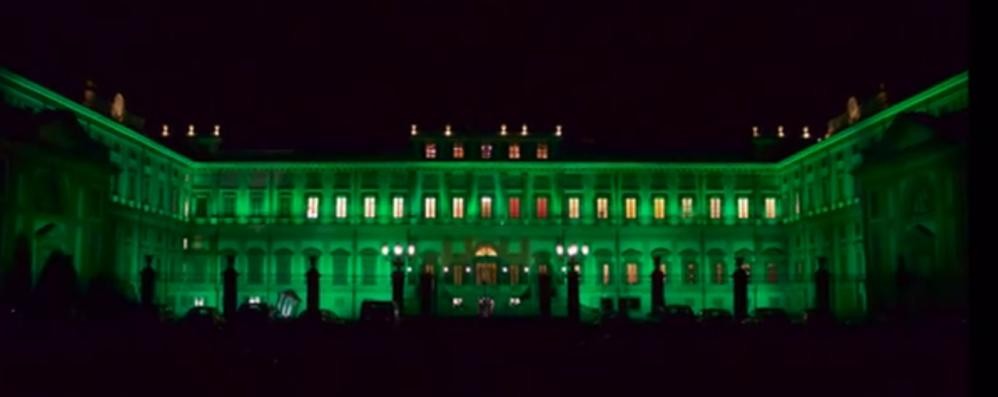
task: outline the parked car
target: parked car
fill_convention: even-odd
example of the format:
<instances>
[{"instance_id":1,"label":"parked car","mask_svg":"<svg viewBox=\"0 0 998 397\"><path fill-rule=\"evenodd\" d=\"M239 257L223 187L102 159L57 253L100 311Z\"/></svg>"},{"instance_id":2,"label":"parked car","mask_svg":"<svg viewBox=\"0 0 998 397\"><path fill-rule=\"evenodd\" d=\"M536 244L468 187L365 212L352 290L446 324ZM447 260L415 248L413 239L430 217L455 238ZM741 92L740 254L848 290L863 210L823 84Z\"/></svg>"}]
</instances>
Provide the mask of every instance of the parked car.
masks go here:
<instances>
[{"instance_id":1,"label":"parked car","mask_svg":"<svg viewBox=\"0 0 998 397\"><path fill-rule=\"evenodd\" d=\"M732 314L729 310L720 308L707 308L702 311L700 321L704 326L721 327L731 326L735 324L734 318Z\"/></svg>"},{"instance_id":2,"label":"parked car","mask_svg":"<svg viewBox=\"0 0 998 397\"><path fill-rule=\"evenodd\" d=\"M364 324L372 324L397 325L400 321L400 315L397 305L392 301L363 301L361 307L360 322Z\"/></svg>"}]
</instances>

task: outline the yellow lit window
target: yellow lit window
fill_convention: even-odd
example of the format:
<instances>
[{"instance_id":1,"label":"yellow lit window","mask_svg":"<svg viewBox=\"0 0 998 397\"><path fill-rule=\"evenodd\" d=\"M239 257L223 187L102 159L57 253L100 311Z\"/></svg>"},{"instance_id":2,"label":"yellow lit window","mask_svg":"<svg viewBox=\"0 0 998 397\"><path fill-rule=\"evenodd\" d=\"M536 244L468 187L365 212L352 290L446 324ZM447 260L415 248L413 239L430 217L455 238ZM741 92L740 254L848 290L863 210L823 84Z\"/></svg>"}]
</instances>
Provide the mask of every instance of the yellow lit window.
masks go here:
<instances>
[{"instance_id":1,"label":"yellow lit window","mask_svg":"<svg viewBox=\"0 0 998 397\"><path fill-rule=\"evenodd\" d=\"M721 198L717 197L711 197L710 200L710 219L720 219L721 215Z\"/></svg>"},{"instance_id":2,"label":"yellow lit window","mask_svg":"<svg viewBox=\"0 0 998 397\"><path fill-rule=\"evenodd\" d=\"M607 286L610 282L611 277L610 268L610 264L603 264L602 267L602 284Z\"/></svg>"},{"instance_id":3,"label":"yellow lit window","mask_svg":"<svg viewBox=\"0 0 998 397\"><path fill-rule=\"evenodd\" d=\"M654 218L658 220L665 219L666 215L666 202L664 197L655 197L653 203L653 214Z\"/></svg>"},{"instance_id":4,"label":"yellow lit window","mask_svg":"<svg viewBox=\"0 0 998 397\"><path fill-rule=\"evenodd\" d=\"M364 200L364 217L369 219L375 217L376 213L376 198L373 196L367 196Z\"/></svg>"},{"instance_id":5,"label":"yellow lit window","mask_svg":"<svg viewBox=\"0 0 998 397\"><path fill-rule=\"evenodd\" d=\"M463 159L464 155L463 144L459 143L455 143L453 147L453 158L458 159Z\"/></svg>"},{"instance_id":6,"label":"yellow lit window","mask_svg":"<svg viewBox=\"0 0 998 397\"><path fill-rule=\"evenodd\" d=\"M637 212L636 211L637 199L633 197L625 198L625 219L636 219Z\"/></svg>"},{"instance_id":7,"label":"yellow lit window","mask_svg":"<svg viewBox=\"0 0 998 397\"><path fill-rule=\"evenodd\" d=\"M767 219L776 219L776 199L772 197L765 198L765 214Z\"/></svg>"},{"instance_id":8,"label":"yellow lit window","mask_svg":"<svg viewBox=\"0 0 998 397\"><path fill-rule=\"evenodd\" d=\"M455 219L460 219L464 218L464 201L463 197L454 197L452 200L452 217Z\"/></svg>"},{"instance_id":9,"label":"yellow lit window","mask_svg":"<svg viewBox=\"0 0 998 397\"><path fill-rule=\"evenodd\" d=\"M639 277L638 271L638 267L636 263L628 263L626 267L626 280L628 284L633 285L638 283Z\"/></svg>"},{"instance_id":10,"label":"yellow lit window","mask_svg":"<svg viewBox=\"0 0 998 397\"><path fill-rule=\"evenodd\" d=\"M597 198L597 212L596 214L598 219L606 219L608 216L608 199L604 197L599 197L601 198Z\"/></svg>"},{"instance_id":11,"label":"yellow lit window","mask_svg":"<svg viewBox=\"0 0 998 397\"><path fill-rule=\"evenodd\" d=\"M344 219L347 215L347 196L338 196L336 199L336 217L340 219Z\"/></svg>"},{"instance_id":12,"label":"yellow lit window","mask_svg":"<svg viewBox=\"0 0 998 397\"><path fill-rule=\"evenodd\" d=\"M393 197L393 218L398 219L402 218L404 215L404 197Z\"/></svg>"},{"instance_id":13,"label":"yellow lit window","mask_svg":"<svg viewBox=\"0 0 998 397\"><path fill-rule=\"evenodd\" d=\"M749 219L749 199L744 197L740 197L742 198L738 198L738 219Z\"/></svg>"},{"instance_id":14,"label":"yellow lit window","mask_svg":"<svg viewBox=\"0 0 998 397\"><path fill-rule=\"evenodd\" d=\"M436 197L426 197L424 200L424 218L431 219L436 218Z\"/></svg>"},{"instance_id":15,"label":"yellow lit window","mask_svg":"<svg viewBox=\"0 0 998 397\"><path fill-rule=\"evenodd\" d=\"M572 197L568 199L568 207L569 215L568 213L570 219L579 219L579 197Z\"/></svg>"},{"instance_id":16,"label":"yellow lit window","mask_svg":"<svg viewBox=\"0 0 998 397\"><path fill-rule=\"evenodd\" d=\"M510 144L509 149L509 158L512 159L519 159L520 157L520 148L519 144Z\"/></svg>"},{"instance_id":17,"label":"yellow lit window","mask_svg":"<svg viewBox=\"0 0 998 397\"><path fill-rule=\"evenodd\" d=\"M481 199L481 217L484 219L488 219L492 217L492 198L488 196L482 196Z\"/></svg>"},{"instance_id":18,"label":"yellow lit window","mask_svg":"<svg viewBox=\"0 0 998 397\"><path fill-rule=\"evenodd\" d=\"M537 145L537 151L536 155L537 159L548 159L548 148L547 144L542 143Z\"/></svg>"},{"instance_id":19,"label":"yellow lit window","mask_svg":"<svg viewBox=\"0 0 998 397\"><path fill-rule=\"evenodd\" d=\"M682 218L691 218L693 215L693 197L684 197L681 202L682 212Z\"/></svg>"},{"instance_id":20,"label":"yellow lit window","mask_svg":"<svg viewBox=\"0 0 998 397\"><path fill-rule=\"evenodd\" d=\"M312 195L307 197L307 210L306 215L308 219L318 219L319 203L319 196Z\"/></svg>"}]
</instances>

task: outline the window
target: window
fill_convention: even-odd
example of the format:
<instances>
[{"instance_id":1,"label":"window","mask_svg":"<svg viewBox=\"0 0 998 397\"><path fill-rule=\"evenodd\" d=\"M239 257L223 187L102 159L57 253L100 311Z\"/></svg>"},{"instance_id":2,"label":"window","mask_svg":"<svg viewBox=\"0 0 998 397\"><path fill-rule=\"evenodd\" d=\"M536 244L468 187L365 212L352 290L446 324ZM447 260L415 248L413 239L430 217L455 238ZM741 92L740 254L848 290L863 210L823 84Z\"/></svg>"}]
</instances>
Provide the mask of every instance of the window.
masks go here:
<instances>
[{"instance_id":1,"label":"window","mask_svg":"<svg viewBox=\"0 0 998 397\"><path fill-rule=\"evenodd\" d=\"M548 148L547 144L543 143L539 143L537 147L536 154L537 159L548 159Z\"/></svg>"},{"instance_id":2,"label":"window","mask_svg":"<svg viewBox=\"0 0 998 397\"><path fill-rule=\"evenodd\" d=\"M519 219L521 215L520 214L520 197L509 197L509 218L514 219Z\"/></svg>"},{"instance_id":3,"label":"window","mask_svg":"<svg viewBox=\"0 0 998 397\"><path fill-rule=\"evenodd\" d=\"M713 271L713 280L714 284L725 284L727 278L725 274L725 267L723 263L719 262L714 264Z\"/></svg>"},{"instance_id":4,"label":"window","mask_svg":"<svg viewBox=\"0 0 998 397\"><path fill-rule=\"evenodd\" d=\"M282 252L277 254L276 273L276 282L279 284L290 284L291 278L291 252Z\"/></svg>"},{"instance_id":5,"label":"window","mask_svg":"<svg viewBox=\"0 0 998 397\"><path fill-rule=\"evenodd\" d=\"M464 197L452 197L452 218L457 219L464 219Z\"/></svg>"},{"instance_id":6,"label":"window","mask_svg":"<svg viewBox=\"0 0 998 397\"><path fill-rule=\"evenodd\" d=\"M332 279L332 283L335 285L346 285L347 283L348 255L344 254L334 254L333 258Z\"/></svg>"},{"instance_id":7,"label":"window","mask_svg":"<svg viewBox=\"0 0 998 397\"><path fill-rule=\"evenodd\" d=\"M684 284L698 284L698 271L696 263L688 263L684 268Z\"/></svg>"},{"instance_id":8,"label":"window","mask_svg":"<svg viewBox=\"0 0 998 397\"><path fill-rule=\"evenodd\" d=\"M464 155L463 143L454 143L453 150L453 158L456 159L463 159Z\"/></svg>"},{"instance_id":9,"label":"window","mask_svg":"<svg viewBox=\"0 0 998 397\"><path fill-rule=\"evenodd\" d=\"M482 196L481 199L481 219L490 219L492 216L492 198L489 196Z\"/></svg>"},{"instance_id":10,"label":"window","mask_svg":"<svg viewBox=\"0 0 998 397\"><path fill-rule=\"evenodd\" d=\"M362 256L361 266L362 278L362 285L372 285L376 284L376 262L377 256L373 254L366 254Z\"/></svg>"},{"instance_id":11,"label":"window","mask_svg":"<svg viewBox=\"0 0 998 397\"><path fill-rule=\"evenodd\" d=\"M317 219L319 210L319 195L308 195L307 198L307 208L306 215L308 219Z\"/></svg>"},{"instance_id":12,"label":"window","mask_svg":"<svg viewBox=\"0 0 998 397\"><path fill-rule=\"evenodd\" d=\"M653 200L653 215L654 219L659 220L665 219L666 215L666 202L664 197L655 197Z\"/></svg>"},{"instance_id":13,"label":"window","mask_svg":"<svg viewBox=\"0 0 998 397\"><path fill-rule=\"evenodd\" d=\"M579 219L579 197L570 197L568 200L568 217L571 219Z\"/></svg>"},{"instance_id":14,"label":"window","mask_svg":"<svg viewBox=\"0 0 998 397\"><path fill-rule=\"evenodd\" d=\"M231 192L227 192L222 195L222 216L229 217L233 217L235 214L236 198L236 194Z\"/></svg>"},{"instance_id":15,"label":"window","mask_svg":"<svg viewBox=\"0 0 998 397\"><path fill-rule=\"evenodd\" d=\"M264 192L255 191L250 193L250 202L251 212L252 216L262 216L263 210Z\"/></svg>"},{"instance_id":16,"label":"window","mask_svg":"<svg viewBox=\"0 0 998 397\"><path fill-rule=\"evenodd\" d=\"M743 197L738 198L738 219L749 219L749 198Z\"/></svg>"},{"instance_id":17,"label":"window","mask_svg":"<svg viewBox=\"0 0 998 397\"><path fill-rule=\"evenodd\" d=\"M346 196L338 196L336 199L336 218L340 219L344 219L347 217L348 203Z\"/></svg>"},{"instance_id":18,"label":"window","mask_svg":"<svg viewBox=\"0 0 998 397\"><path fill-rule=\"evenodd\" d=\"M536 197L536 219L548 219L548 197Z\"/></svg>"},{"instance_id":19,"label":"window","mask_svg":"<svg viewBox=\"0 0 998 397\"><path fill-rule=\"evenodd\" d=\"M278 212L280 216L285 217L291 217L292 198L291 194L286 192L282 192L279 196L278 201Z\"/></svg>"},{"instance_id":20,"label":"window","mask_svg":"<svg viewBox=\"0 0 998 397\"><path fill-rule=\"evenodd\" d=\"M710 219L720 219L721 215L721 198L717 197L711 197L710 200Z\"/></svg>"},{"instance_id":21,"label":"window","mask_svg":"<svg viewBox=\"0 0 998 397\"><path fill-rule=\"evenodd\" d=\"M459 265L453 265L453 284L459 286L463 284L463 279L466 273L470 273L470 267Z\"/></svg>"},{"instance_id":22,"label":"window","mask_svg":"<svg viewBox=\"0 0 998 397\"><path fill-rule=\"evenodd\" d=\"M636 219L637 215L637 199L634 197L629 197L625 199L625 219Z\"/></svg>"},{"instance_id":23,"label":"window","mask_svg":"<svg viewBox=\"0 0 998 397\"><path fill-rule=\"evenodd\" d=\"M368 219L373 219L376 215L376 198L373 196L368 196L364 198L364 217Z\"/></svg>"},{"instance_id":24,"label":"window","mask_svg":"<svg viewBox=\"0 0 998 397\"><path fill-rule=\"evenodd\" d=\"M436 197L424 197L424 218L428 219L432 219L436 218Z\"/></svg>"},{"instance_id":25,"label":"window","mask_svg":"<svg viewBox=\"0 0 998 397\"><path fill-rule=\"evenodd\" d=\"M795 203L795 215L799 215L801 210L801 203L800 194L798 193L796 194Z\"/></svg>"},{"instance_id":26,"label":"window","mask_svg":"<svg viewBox=\"0 0 998 397\"><path fill-rule=\"evenodd\" d=\"M777 266L773 263L768 263L766 269L766 279L768 283L777 283L779 279L779 275L778 273Z\"/></svg>"},{"instance_id":27,"label":"window","mask_svg":"<svg viewBox=\"0 0 998 397\"><path fill-rule=\"evenodd\" d=\"M492 155L492 145L490 144L485 144L481 145L481 158L484 159L491 159Z\"/></svg>"},{"instance_id":28,"label":"window","mask_svg":"<svg viewBox=\"0 0 998 397\"><path fill-rule=\"evenodd\" d=\"M185 199L184 201L183 216L187 219L190 215L190 204L191 204L189 199Z\"/></svg>"},{"instance_id":29,"label":"window","mask_svg":"<svg viewBox=\"0 0 998 397\"><path fill-rule=\"evenodd\" d=\"M250 252L247 257L247 280L248 284L255 285L262 284L263 280L263 255L261 250L257 252Z\"/></svg>"},{"instance_id":30,"label":"window","mask_svg":"<svg viewBox=\"0 0 998 397\"><path fill-rule=\"evenodd\" d=\"M607 219L608 215L608 198L604 197L601 197L596 199L597 212L596 214L598 219Z\"/></svg>"},{"instance_id":31,"label":"window","mask_svg":"<svg viewBox=\"0 0 998 397\"><path fill-rule=\"evenodd\" d=\"M519 144L510 144L509 149L509 158L512 159L519 159L520 157L520 148Z\"/></svg>"},{"instance_id":32,"label":"window","mask_svg":"<svg viewBox=\"0 0 998 397\"><path fill-rule=\"evenodd\" d=\"M611 280L611 272L610 265L609 263L605 263L601 265L601 273L602 275L601 280L603 285L609 285Z\"/></svg>"},{"instance_id":33,"label":"window","mask_svg":"<svg viewBox=\"0 0 998 397\"><path fill-rule=\"evenodd\" d=\"M195 199L195 217L208 217L208 199L207 195L198 195Z\"/></svg>"},{"instance_id":34,"label":"window","mask_svg":"<svg viewBox=\"0 0 998 397\"><path fill-rule=\"evenodd\" d=\"M397 196L393 198L393 208L392 212L395 219L400 219L404 217L404 197Z\"/></svg>"},{"instance_id":35,"label":"window","mask_svg":"<svg viewBox=\"0 0 998 397\"><path fill-rule=\"evenodd\" d=\"M425 144L425 158L428 159L435 159L436 157L436 144L434 143L429 143Z\"/></svg>"},{"instance_id":36,"label":"window","mask_svg":"<svg viewBox=\"0 0 998 397\"><path fill-rule=\"evenodd\" d=\"M691 218L693 215L693 197L684 197L681 201L682 217L685 219Z\"/></svg>"},{"instance_id":37,"label":"window","mask_svg":"<svg viewBox=\"0 0 998 397\"><path fill-rule=\"evenodd\" d=\"M767 219L776 219L776 199L772 197L767 197L765 200L765 215Z\"/></svg>"},{"instance_id":38,"label":"window","mask_svg":"<svg viewBox=\"0 0 998 397\"><path fill-rule=\"evenodd\" d=\"M638 267L637 263L632 262L627 264L626 269L626 280L627 284L631 285L635 285L639 282L639 278Z\"/></svg>"},{"instance_id":39,"label":"window","mask_svg":"<svg viewBox=\"0 0 998 397\"><path fill-rule=\"evenodd\" d=\"M514 264L508 267L509 277L509 285L516 285L520 284L521 280L521 266Z\"/></svg>"}]
</instances>

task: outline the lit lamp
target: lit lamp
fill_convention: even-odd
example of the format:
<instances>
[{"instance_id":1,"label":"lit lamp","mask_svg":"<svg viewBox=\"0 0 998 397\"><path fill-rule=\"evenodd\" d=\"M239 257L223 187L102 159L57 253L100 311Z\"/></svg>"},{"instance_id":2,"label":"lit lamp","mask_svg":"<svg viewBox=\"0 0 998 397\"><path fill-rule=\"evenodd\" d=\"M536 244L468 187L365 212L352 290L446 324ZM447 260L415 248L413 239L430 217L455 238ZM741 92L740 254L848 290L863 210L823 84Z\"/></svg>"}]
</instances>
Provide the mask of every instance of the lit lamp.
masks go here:
<instances>
[{"instance_id":1,"label":"lit lamp","mask_svg":"<svg viewBox=\"0 0 998 397\"><path fill-rule=\"evenodd\" d=\"M556 245L555 251L559 257L567 257L568 266L567 273L568 280L567 303L567 309L569 320L574 321L578 321L580 317L579 284L579 259L589 254L589 245L573 243L566 247L561 244Z\"/></svg>"},{"instance_id":2,"label":"lit lamp","mask_svg":"<svg viewBox=\"0 0 998 397\"><path fill-rule=\"evenodd\" d=\"M506 124L502 124L501 126L500 135L503 136L507 136L507 128Z\"/></svg>"},{"instance_id":3,"label":"lit lamp","mask_svg":"<svg viewBox=\"0 0 998 397\"><path fill-rule=\"evenodd\" d=\"M394 269L391 275L392 285L392 299L395 303L399 311L402 312L404 299L404 272L411 272L411 267L407 267L403 270L407 258L411 257L415 255L415 246L411 244L404 245L396 242L394 245L384 244L381 249L382 255L391 260Z\"/></svg>"}]
</instances>

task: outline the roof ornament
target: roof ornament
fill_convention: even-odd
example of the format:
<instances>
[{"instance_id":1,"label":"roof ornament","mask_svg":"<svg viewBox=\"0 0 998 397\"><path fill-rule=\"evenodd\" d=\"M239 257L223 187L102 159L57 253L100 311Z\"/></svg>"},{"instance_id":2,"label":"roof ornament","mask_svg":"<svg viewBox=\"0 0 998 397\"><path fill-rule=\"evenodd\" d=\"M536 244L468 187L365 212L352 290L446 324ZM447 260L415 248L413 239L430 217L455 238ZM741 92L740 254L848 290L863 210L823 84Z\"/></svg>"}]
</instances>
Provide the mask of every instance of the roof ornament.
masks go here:
<instances>
[{"instance_id":1,"label":"roof ornament","mask_svg":"<svg viewBox=\"0 0 998 397\"><path fill-rule=\"evenodd\" d=\"M562 136L562 126L560 125L556 125L556 127L555 136L559 137Z\"/></svg>"},{"instance_id":2,"label":"roof ornament","mask_svg":"<svg viewBox=\"0 0 998 397\"><path fill-rule=\"evenodd\" d=\"M527 136L528 134L528 129L527 124L523 124L521 132L521 136Z\"/></svg>"},{"instance_id":3,"label":"roof ornament","mask_svg":"<svg viewBox=\"0 0 998 397\"><path fill-rule=\"evenodd\" d=\"M500 135L503 136L507 136L507 125L505 124L501 124Z\"/></svg>"},{"instance_id":4,"label":"roof ornament","mask_svg":"<svg viewBox=\"0 0 998 397\"><path fill-rule=\"evenodd\" d=\"M451 127L448 123L445 127L445 136L450 137L452 134Z\"/></svg>"},{"instance_id":5,"label":"roof ornament","mask_svg":"<svg viewBox=\"0 0 998 397\"><path fill-rule=\"evenodd\" d=\"M415 136L418 135L418 131L416 123L411 125L411 130L410 132L411 136Z\"/></svg>"}]
</instances>

